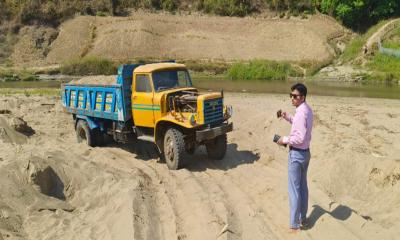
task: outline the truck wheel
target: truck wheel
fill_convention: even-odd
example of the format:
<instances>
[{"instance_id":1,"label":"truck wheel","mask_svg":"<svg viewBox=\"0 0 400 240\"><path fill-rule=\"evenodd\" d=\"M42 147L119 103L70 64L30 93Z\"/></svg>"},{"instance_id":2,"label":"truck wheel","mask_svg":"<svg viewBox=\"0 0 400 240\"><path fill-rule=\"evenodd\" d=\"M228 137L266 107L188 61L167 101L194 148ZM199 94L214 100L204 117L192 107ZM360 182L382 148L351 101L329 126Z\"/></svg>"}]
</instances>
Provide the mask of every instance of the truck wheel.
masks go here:
<instances>
[{"instance_id":1,"label":"truck wheel","mask_svg":"<svg viewBox=\"0 0 400 240\"><path fill-rule=\"evenodd\" d=\"M105 144L104 134L100 131L101 130L97 128L92 131L92 138L94 139L96 147L97 146L104 146Z\"/></svg>"},{"instance_id":2,"label":"truck wheel","mask_svg":"<svg viewBox=\"0 0 400 240\"><path fill-rule=\"evenodd\" d=\"M76 127L76 131L77 139L78 143L82 142L86 142L88 146L94 147L95 145L94 138L93 140L92 134L88 125L86 121L82 120L78 120L77 126Z\"/></svg>"},{"instance_id":3,"label":"truck wheel","mask_svg":"<svg viewBox=\"0 0 400 240\"><path fill-rule=\"evenodd\" d=\"M189 147L191 148L186 148L185 150L187 154L192 155L193 155L196 149L194 148L196 147Z\"/></svg>"},{"instance_id":4,"label":"truck wheel","mask_svg":"<svg viewBox=\"0 0 400 240\"><path fill-rule=\"evenodd\" d=\"M225 134L219 136L207 143L206 144L207 153L209 158L216 160L220 160L224 158L227 148L227 135Z\"/></svg>"},{"instance_id":5,"label":"truck wheel","mask_svg":"<svg viewBox=\"0 0 400 240\"><path fill-rule=\"evenodd\" d=\"M165 160L169 169L174 170L176 170L182 167L185 156L185 144L183 134L179 130L172 128L171 128L166 131L164 138L164 152Z\"/></svg>"}]
</instances>

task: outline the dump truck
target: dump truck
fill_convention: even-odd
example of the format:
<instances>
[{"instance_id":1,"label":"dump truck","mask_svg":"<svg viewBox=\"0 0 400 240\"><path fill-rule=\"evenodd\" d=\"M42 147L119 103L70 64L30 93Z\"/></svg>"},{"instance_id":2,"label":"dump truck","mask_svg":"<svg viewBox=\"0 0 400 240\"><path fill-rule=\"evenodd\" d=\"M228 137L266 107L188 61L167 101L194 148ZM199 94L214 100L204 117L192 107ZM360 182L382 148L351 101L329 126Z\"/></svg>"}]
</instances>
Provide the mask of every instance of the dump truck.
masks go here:
<instances>
[{"instance_id":1,"label":"dump truck","mask_svg":"<svg viewBox=\"0 0 400 240\"><path fill-rule=\"evenodd\" d=\"M191 77L185 65L173 62L162 62L147 64L131 64L121 65L118 69L118 73L112 81L102 82L100 78L96 81L88 83L82 82L62 84L61 98L64 110L72 115L78 142L85 142L90 146L102 146L106 135L118 142L127 143L134 139L138 139L154 143L161 157L166 163L169 169L175 170L181 168L198 146L205 145L209 158L219 160L224 158L227 148L227 133L233 130L233 123L229 121L232 115L232 107L224 104L223 92L212 92L200 93L198 89L193 87Z\"/></svg>"}]
</instances>

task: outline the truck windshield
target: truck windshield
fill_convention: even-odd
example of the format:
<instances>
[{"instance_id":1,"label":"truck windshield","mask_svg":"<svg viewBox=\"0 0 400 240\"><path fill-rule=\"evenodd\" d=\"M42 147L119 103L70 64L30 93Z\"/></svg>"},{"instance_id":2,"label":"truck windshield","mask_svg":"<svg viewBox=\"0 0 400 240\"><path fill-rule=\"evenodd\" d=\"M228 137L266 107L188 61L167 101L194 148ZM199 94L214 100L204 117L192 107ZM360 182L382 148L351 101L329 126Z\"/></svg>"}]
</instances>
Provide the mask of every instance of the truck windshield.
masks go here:
<instances>
[{"instance_id":1,"label":"truck windshield","mask_svg":"<svg viewBox=\"0 0 400 240\"><path fill-rule=\"evenodd\" d=\"M155 72L152 75L154 87L155 91L161 91L173 88L184 87L192 87L192 84L189 73L185 70L165 70L161 71Z\"/></svg>"}]
</instances>

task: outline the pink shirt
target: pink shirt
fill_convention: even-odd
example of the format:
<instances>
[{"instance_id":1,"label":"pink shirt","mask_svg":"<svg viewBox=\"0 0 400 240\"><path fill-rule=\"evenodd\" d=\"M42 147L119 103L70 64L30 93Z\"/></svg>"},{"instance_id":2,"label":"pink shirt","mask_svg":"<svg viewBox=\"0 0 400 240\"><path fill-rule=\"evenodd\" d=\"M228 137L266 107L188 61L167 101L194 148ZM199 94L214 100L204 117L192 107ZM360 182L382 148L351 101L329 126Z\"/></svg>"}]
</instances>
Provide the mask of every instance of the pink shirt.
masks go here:
<instances>
[{"instance_id":1,"label":"pink shirt","mask_svg":"<svg viewBox=\"0 0 400 240\"><path fill-rule=\"evenodd\" d=\"M309 105L305 102L301 103L296 109L296 113L295 113L294 117L288 115L285 119L292 124L291 131L289 136L283 136L283 143L288 144L296 148L303 149L308 149L310 145L311 140L311 136L313 121L313 113Z\"/></svg>"}]
</instances>

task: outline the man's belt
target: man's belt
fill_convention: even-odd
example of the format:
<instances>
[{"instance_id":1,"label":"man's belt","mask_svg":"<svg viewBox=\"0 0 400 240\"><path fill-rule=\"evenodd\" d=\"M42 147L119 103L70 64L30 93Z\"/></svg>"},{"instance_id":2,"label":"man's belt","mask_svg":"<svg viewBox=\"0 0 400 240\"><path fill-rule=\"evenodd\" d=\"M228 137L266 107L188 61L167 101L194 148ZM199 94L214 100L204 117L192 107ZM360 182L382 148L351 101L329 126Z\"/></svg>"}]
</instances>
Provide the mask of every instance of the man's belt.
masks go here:
<instances>
[{"instance_id":1,"label":"man's belt","mask_svg":"<svg viewBox=\"0 0 400 240\"><path fill-rule=\"evenodd\" d=\"M309 151L309 148L305 149L296 148L291 146L290 145L289 149L292 150L298 151L305 152Z\"/></svg>"}]
</instances>

